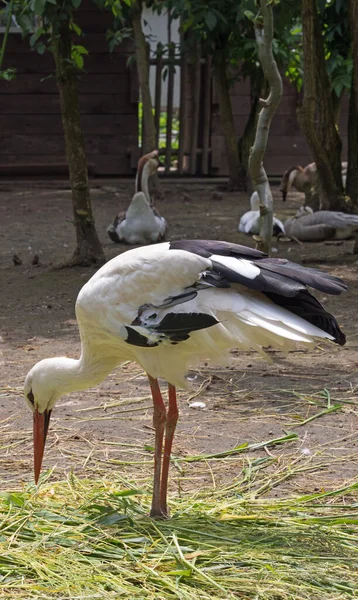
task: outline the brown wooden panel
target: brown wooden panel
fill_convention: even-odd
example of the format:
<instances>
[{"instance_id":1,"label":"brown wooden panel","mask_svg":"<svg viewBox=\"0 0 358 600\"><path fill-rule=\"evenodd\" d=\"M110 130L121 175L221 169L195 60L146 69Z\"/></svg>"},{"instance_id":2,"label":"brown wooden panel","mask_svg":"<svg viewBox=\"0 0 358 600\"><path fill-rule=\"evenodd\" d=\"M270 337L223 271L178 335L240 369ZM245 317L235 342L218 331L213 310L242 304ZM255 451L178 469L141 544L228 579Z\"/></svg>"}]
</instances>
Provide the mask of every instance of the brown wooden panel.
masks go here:
<instances>
[{"instance_id":1,"label":"brown wooden panel","mask_svg":"<svg viewBox=\"0 0 358 600\"><path fill-rule=\"evenodd\" d=\"M17 174L32 175L51 174L67 175L66 161L64 157L60 157L37 155L24 155L0 155L0 176L10 176L16 172ZM90 168L90 172L98 176L107 176L111 175L118 176L131 175L136 171L130 167L130 157L127 150L115 155L105 156L95 156L89 157L88 163Z\"/></svg>"},{"instance_id":2,"label":"brown wooden panel","mask_svg":"<svg viewBox=\"0 0 358 600\"><path fill-rule=\"evenodd\" d=\"M109 54L108 43L106 37L106 31L104 30L100 33L96 33L96 32L83 35L79 41L90 53L105 54ZM133 42L130 40L125 40L121 45L116 47L112 54L133 53Z\"/></svg>"},{"instance_id":3,"label":"brown wooden panel","mask_svg":"<svg viewBox=\"0 0 358 600\"><path fill-rule=\"evenodd\" d=\"M137 160L134 168L131 167L130 160L130 150L120 153L107 156L97 156L91 157L91 161L93 161L95 165L97 175L107 176L112 175L122 175L120 176L128 175L132 175L135 173L137 165Z\"/></svg>"},{"instance_id":4,"label":"brown wooden panel","mask_svg":"<svg viewBox=\"0 0 358 600\"><path fill-rule=\"evenodd\" d=\"M243 115L247 116L249 114L251 103L250 97L240 96L236 96L232 98L232 106L234 115ZM295 113L297 105L297 100L295 95L291 96L284 96L281 101L276 114L280 114L291 115Z\"/></svg>"},{"instance_id":5,"label":"brown wooden panel","mask_svg":"<svg viewBox=\"0 0 358 600\"><path fill-rule=\"evenodd\" d=\"M26 135L16 134L14 135L2 135L0 138L0 154L17 155L24 155L29 154L58 156L65 154L64 136L60 134L55 135L51 134L47 135ZM107 155L129 151L131 147L137 145L138 138L134 135L86 135L85 141L86 145L86 154L91 155L98 154L103 155Z\"/></svg>"},{"instance_id":6,"label":"brown wooden panel","mask_svg":"<svg viewBox=\"0 0 358 600\"><path fill-rule=\"evenodd\" d=\"M25 73L37 73L46 74L53 73L55 69L53 57L48 53L43 55L39 55L26 47L23 52L12 54L7 51L4 60L4 67L11 67L16 68L18 74ZM105 55L101 54L97 55L93 54L84 57L84 68L87 73L96 73L100 74L109 73L125 73L128 69L126 65L130 54L124 54L114 53Z\"/></svg>"},{"instance_id":7,"label":"brown wooden panel","mask_svg":"<svg viewBox=\"0 0 358 600\"><path fill-rule=\"evenodd\" d=\"M267 147L266 151L267 155L276 156L283 156L287 155L294 156L299 156L307 154L311 154L309 148L305 139L302 135L300 136L279 136L270 134L268 140Z\"/></svg>"},{"instance_id":8,"label":"brown wooden panel","mask_svg":"<svg viewBox=\"0 0 358 600\"><path fill-rule=\"evenodd\" d=\"M25 96L4 94L0 96L0 114L52 114L60 112L58 94L34 95L29 94ZM82 114L136 114L137 106L129 101L129 91L125 94L113 94L104 96L98 95L82 95L80 98L80 108Z\"/></svg>"},{"instance_id":9,"label":"brown wooden panel","mask_svg":"<svg viewBox=\"0 0 358 600\"><path fill-rule=\"evenodd\" d=\"M109 54L108 44L106 37L106 30L104 29L99 33L91 33L85 34L80 37L76 36L75 42L85 47L89 52ZM29 48L29 39L27 38L23 39L20 34L14 34L9 36L6 49L7 54L25 53ZM133 50L133 42L130 40L126 40L114 50L113 54L131 53ZM41 56L35 50L32 55Z\"/></svg>"},{"instance_id":10,"label":"brown wooden panel","mask_svg":"<svg viewBox=\"0 0 358 600\"><path fill-rule=\"evenodd\" d=\"M94 15L94 11L86 9L76 12L75 17L75 21L78 26L85 32L89 31L94 32L98 32L102 33L113 26L113 15L111 11L105 10L97 10Z\"/></svg>"},{"instance_id":11,"label":"brown wooden panel","mask_svg":"<svg viewBox=\"0 0 358 600\"><path fill-rule=\"evenodd\" d=\"M21 132L23 135L44 134L48 134L50 130L52 134L63 134L62 122L60 115L51 115L45 114L43 115L0 115L0 130L2 134L17 134ZM81 115L81 121L85 134L106 134L129 135L138 136L138 123L136 114L128 115Z\"/></svg>"},{"instance_id":12,"label":"brown wooden panel","mask_svg":"<svg viewBox=\"0 0 358 600\"><path fill-rule=\"evenodd\" d=\"M231 89L231 97L238 96L246 95L250 96L251 88L250 84L250 80L247 78L245 79L239 79L241 80L235 82Z\"/></svg>"},{"instance_id":13,"label":"brown wooden panel","mask_svg":"<svg viewBox=\"0 0 358 600\"><path fill-rule=\"evenodd\" d=\"M96 74L84 73L79 76L78 81L78 89L80 94L85 94L104 95L116 93L126 94L131 92L130 85L130 73L125 74ZM45 77L40 74L18 74L14 80L1 83L1 94L56 94L58 90L55 76Z\"/></svg>"}]
</instances>

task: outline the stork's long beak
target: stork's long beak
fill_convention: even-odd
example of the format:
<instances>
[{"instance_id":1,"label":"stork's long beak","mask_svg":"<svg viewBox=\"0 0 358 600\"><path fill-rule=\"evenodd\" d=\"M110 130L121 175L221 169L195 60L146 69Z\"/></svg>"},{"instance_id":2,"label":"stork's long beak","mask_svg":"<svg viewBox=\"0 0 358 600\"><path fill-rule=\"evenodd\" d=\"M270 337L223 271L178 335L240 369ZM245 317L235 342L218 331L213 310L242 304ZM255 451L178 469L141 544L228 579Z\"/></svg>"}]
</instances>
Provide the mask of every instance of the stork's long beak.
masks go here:
<instances>
[{"instance_id":1,"label":"stork's long beak","mask_svg":"<svg viewBox=\"0 0 358 600\"><path fill-rule=\"evenodd\" d=\"M46 410L40 414L37 407L33 416L33 429L34 451L34 470L35 482L37 485L41 469L43 456L49 423L52 410Z\"/></svg>"}]
</instances>

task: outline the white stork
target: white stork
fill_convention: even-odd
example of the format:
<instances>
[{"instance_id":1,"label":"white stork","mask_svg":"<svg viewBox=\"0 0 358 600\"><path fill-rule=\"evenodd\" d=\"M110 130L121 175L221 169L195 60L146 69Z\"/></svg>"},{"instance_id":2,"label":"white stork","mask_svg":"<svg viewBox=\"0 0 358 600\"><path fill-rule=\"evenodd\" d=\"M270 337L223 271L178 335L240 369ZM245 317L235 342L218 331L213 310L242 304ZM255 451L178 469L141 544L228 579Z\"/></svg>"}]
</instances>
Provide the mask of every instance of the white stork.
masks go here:
<instances>
[{"instance_id":1,"label":"white stork","mask_svg":"<svg viewBox=\"0 0 358 600\"><path fill-rule=\"evenodd\" d=\"M307 290L306 285L326 293L339 294L347 289L341 280L328 274L292 263L285 259L271 258L257 250L226 242L197 240L181 240L132 249L116 257L103 266L82 288L76 301L76 313L82 344L81 357L77 360L65 357L47 358L36 364L26 376L24 394L34 416L34 459L35 481L38 481L51 412L56 402L63 394L97 385L121 362L131 360L138 362L148 375L154 404L155 452L154 481L151 516L167 516L167 481L172 443L178 416L175 386L186 386L185 375L190 367L205 359L220 360L233 348L254 349L265 357L263 348L268 346L285 351L292 349L297 341L311 345L319 337L344 345L345 338L336 321ZM162 398L158 382L160 376L169 384L168 412ZM162 451L164 434L165 440L162 466Z\"/></svg>"}]
</instances>

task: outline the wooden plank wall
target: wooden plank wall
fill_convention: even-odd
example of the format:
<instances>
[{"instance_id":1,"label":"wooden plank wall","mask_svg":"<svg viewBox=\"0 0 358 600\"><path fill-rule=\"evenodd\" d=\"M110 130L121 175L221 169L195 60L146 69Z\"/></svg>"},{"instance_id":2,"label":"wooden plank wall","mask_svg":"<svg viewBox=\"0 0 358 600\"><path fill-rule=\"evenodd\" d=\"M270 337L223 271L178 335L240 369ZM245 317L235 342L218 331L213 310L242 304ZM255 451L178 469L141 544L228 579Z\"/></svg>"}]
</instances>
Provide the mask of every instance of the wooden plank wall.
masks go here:
<instances>
[{"instance_id":1,"label":"wooden plank wall","mask_svg":"<svg viewBox=\"0 0 358 600\"><path fill-rule=\"evenodd\" d=\"M283 85L283 96L278 110L273 119L270 132L264 163L267 173L272 176L281 176L290 166L305 165L313 161L311 153L297 121L296 110L298 99L297 90L285 79ZM224 139L221 130L217 100L215 90L213 94L211 143L212 149L212 174L223 175L228 175L225 153ZM250 91L249 80L235 83L232 92L232 103L236 129L238 136L242 134L250 109ZM340 131L343 143L343 161L347 155L348 98L345 98L342 105Z\"/></svg>"},{"instance_id":2,"label":"wooden plank wall","mask_svg":"<svg viewBox=\"0 0 358 600\"><path fill-rule=\"evenodd\" d=\"M131 154L136 152L138 144L138 121L137 116L138 88L135 74L126 67L127 58L134 51L129 43L109 55L105 33L112 20L107 12L98 10L93 3L86 1L78 15L77 21L85 35L76 42L88 48L89 56L85 57L85 71L79 80L80 108L90 172L99 176L133 174ZM51 54L39 55L29 49L28 40L22 40L20 34L10 34L6 53L5 68L10 66L17 68L17 76L12 82L0 82L0 175L27 174L67 174L58 92L54 76L54 64Z\"/></svg>"}]
</instances>

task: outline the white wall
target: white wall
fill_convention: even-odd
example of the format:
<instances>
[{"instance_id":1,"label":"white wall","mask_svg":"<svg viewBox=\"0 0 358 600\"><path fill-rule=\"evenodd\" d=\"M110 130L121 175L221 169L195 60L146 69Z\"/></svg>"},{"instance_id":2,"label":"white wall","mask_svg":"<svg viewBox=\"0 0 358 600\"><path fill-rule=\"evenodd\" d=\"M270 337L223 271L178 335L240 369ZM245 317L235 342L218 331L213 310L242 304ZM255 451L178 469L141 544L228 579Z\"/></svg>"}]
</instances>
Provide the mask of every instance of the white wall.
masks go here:
<instances>
[{"instance_id":1,"label":"white wall","mask_svg":"<svg viewBox=\"0 0 358 600\"><path fill-rule=\"evenodd\" d=\"M143 30L150 45L152 57L154 53L158 42L168 45L168 16L166 11L160 15L153 13L151 9L143 6L142 20L143 18ZM180 67L176 65L174 80L174 108L178 108L180 103ZM179 29L179 20L171 21L171 41L178 46L180 40ZM155 83L155 66L150 67L150 85L153 104L154 103ZM162 83L161 106L166 108L167 102L167 78Z\"/></svg>"}]
</instances>

